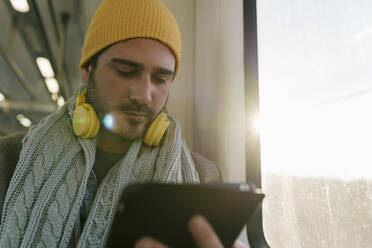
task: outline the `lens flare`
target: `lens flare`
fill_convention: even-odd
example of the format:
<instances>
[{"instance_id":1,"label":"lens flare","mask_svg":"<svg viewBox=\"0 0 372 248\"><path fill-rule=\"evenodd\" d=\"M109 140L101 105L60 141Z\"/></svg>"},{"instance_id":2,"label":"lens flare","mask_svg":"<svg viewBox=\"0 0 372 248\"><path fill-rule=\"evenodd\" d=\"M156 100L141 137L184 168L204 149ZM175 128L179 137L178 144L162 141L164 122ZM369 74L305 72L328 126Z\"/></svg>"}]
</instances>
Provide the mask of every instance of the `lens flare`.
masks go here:
<instances>
[{"instance_id":1,"label":"lens flare","mask_svg":"<svg viewBox=\"0 0 372 248\"><path fill-rule=\"evenodd\" d=\"M108 130L112 130L114 127L114 116L112 114L108 114L104 117L103 122L103 123L106 129Z\"/></svg>"}]
</instances>

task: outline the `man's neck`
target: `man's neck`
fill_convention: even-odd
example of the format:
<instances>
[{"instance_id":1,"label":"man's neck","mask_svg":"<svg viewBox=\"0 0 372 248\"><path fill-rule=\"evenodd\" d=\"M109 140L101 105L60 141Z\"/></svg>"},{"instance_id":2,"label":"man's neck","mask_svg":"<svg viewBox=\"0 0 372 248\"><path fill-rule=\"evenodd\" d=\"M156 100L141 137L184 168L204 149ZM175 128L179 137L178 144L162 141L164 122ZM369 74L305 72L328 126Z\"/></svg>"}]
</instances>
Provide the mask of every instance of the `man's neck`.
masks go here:
<instances>
[{"instance_id":1,"label":"man's neck","mask_svg":"<svg viewBox=\"0 0 372 248\"><path fill-rule=\"evenodd\" d=\"M101 150L112 153L121 154L126 154L128 151L132 143L131 141L125 140L122 138L104 129L100 131L100 135L98 143L98 148Z\"/></svg>"}]
</instances>

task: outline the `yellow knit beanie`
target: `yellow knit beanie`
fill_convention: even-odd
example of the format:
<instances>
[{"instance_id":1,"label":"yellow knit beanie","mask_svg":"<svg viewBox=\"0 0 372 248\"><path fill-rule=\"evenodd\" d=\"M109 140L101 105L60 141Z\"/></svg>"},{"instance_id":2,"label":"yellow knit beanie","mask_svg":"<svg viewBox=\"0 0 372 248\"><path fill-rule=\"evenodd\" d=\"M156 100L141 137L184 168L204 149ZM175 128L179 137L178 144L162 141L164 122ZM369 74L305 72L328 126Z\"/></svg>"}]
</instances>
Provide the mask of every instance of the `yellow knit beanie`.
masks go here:
<instances>
[{"instance_id":1,"label":"yellow knit beanie","mask_svg":"<svg viewBox=\"0 0 372 248\"><path fill-rule=\"evenodd\" d=\"M159 0L103 0L94 15L89 26L86 36L82 51L82 57L80 63L80 68L83 68L86 63L97 53L103 49L117 42L128 39L135 38L152 38L161 41L170 48L174 55L176 63L174 76L176 76L180 65L181 49L181 37L178 25L174 17L165 5Z\"/></svg>"}]
</instances>

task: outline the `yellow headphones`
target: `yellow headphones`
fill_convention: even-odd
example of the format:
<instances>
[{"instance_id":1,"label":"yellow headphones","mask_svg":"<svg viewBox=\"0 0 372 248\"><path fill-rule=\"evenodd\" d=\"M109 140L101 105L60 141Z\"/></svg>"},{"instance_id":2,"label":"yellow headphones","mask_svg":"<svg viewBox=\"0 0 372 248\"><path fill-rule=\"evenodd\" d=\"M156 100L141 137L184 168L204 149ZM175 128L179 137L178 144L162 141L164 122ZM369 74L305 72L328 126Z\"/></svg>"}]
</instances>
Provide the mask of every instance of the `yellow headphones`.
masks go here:
<instances>
[{"instance_id":1,"label":"yellow headphones","mask_svg":"<svg viewBox=\"0 0 372 248\"><path fill-rule=\"evenodd\" d=\"M92 105L86 103L86 97L87 89L84 89L82 93L79 91L75 107L75 111L73 115L73 130L76 135L84 139L93 138L97 136L100 126L100 121ZM161 112L153 121L150 125L144 137L144 143L150 146L158 146L162 138L170 123L165 113Z\"/></svg>"}]
</instances>

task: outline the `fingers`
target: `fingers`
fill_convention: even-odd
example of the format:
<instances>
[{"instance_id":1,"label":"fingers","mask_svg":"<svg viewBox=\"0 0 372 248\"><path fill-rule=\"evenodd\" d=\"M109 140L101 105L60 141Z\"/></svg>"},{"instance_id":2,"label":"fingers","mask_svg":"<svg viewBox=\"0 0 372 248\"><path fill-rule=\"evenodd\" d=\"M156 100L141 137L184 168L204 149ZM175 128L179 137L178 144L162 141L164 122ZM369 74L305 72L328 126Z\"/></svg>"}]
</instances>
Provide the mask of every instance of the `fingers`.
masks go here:
<instances>
[{"instance_id":1,"label":"fingers","mask_svg":"<svg viewBox=\"0 0 372 248\"><path fill-rule=\"evenodd\" d=\"M244 243L243 243L238 240L236 240L232 247L233 248L247 248Z\"/></svg>"},{"instance_id":2,"label":"fingers","mask_svg":"<svg viewBox=\"0 0 372 248\"><path fill-rule=\"evenodd\" d=\"M218 237L211 226L205 218L199 215L196 215L190 219L188 227L198 247L203 248L224 248ZM141 239L135 244L135 248L168 248L165 245L149 237L146 237ZM236 241L232 248L247 248L244 244L239 241Z\"/></svg>"},{"instance_id":3,"label":"fingers","mask_svg":"<svg viewBox=\"0 0 372 248\"><path fill-rule=\"evenodd\" d=\"M199 215L195 215L197 216L192 217L189 222L189 229L198 247L205 248L223 248L223 246L212 228L205 218Z\"/></svg>"},{"instance_id":4,"label":"fingers","mask_svg":"<svg viewBox=\"0 0 372 248\"><path fill-rule=\"evenodd\" d=\"M136 242L135 247L136 248L168 248L165 245L151 238L147 237L143 238L140 239L140 240Z\"/></svg>"}]
</instances>

